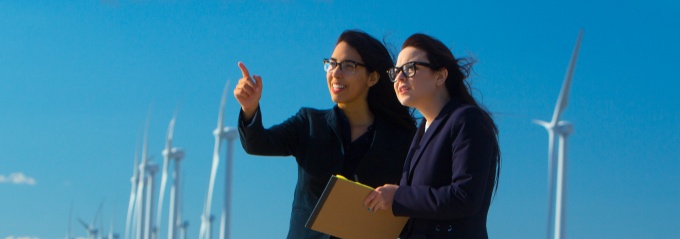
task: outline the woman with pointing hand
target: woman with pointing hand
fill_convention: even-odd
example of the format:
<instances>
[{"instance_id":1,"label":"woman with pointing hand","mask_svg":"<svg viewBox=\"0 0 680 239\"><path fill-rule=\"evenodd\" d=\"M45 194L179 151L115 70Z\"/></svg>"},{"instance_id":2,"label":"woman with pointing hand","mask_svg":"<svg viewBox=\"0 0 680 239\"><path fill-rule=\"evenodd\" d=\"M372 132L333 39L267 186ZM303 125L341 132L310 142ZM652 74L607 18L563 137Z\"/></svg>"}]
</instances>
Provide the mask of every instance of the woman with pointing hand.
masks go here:
<instances>
[{"instance_id":1,"label":"woman with pointing hand","mask_svg":"<svg viewBox=\"0 0 680 239\"><path fill-rule=\"evenodd\" d=\"M262 124L263 114L260 107L260 100L263 88L262 77L255 75L251 76L245 65L239 62L243 77L239 81L233 93L241 106L238 125L242 147L248 154L271 156L294 156L298 166L298 178L293 201L288 238L330 238L330 236L305 228L306 223L331 175L340 174L350 179L375 187L390 183L397 183L399 179L410 142L415 132L415 122L408 109L400 104L392 87L386 71L394 64L389 53L382 43L364 32L351 30L341 33L331 57L323 61L326 74L326 81L331 99L336 103L333 108L323 110L308 108L301 108L298 113L280 124L265 129Z\"/></svg>"}]
</instances>

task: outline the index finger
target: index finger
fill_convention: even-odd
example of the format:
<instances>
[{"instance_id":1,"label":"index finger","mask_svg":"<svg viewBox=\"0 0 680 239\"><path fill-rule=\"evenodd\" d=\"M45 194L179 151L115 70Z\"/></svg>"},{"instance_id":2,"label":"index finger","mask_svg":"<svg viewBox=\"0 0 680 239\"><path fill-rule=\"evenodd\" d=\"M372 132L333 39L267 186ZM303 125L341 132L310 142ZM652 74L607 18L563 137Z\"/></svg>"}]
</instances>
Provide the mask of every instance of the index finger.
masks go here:
<instances>
[{"instance_id":1,"label":"index finger","mask_svg":"<svg viewBox=\"0 0 680 239\"><path fill-rule=\"evenodd\" d=\"M371 202L374 200L377 195L378 194L374 191L370 191L372 192L370 193L369 194L365 199L363 203L363 205L367 207L370 206Z\"/></svg>"},{"instance_id":2,"label":"index finger","mask_svg":"<svg viewBox=\"0 0 680 239\"><path fill-rule=\"evenodd\" d=\"M244 63L243 63L239 61L238 64L239 67L241 71L244 78L250 78L250 76L249 72Z\"/></svg>"}]
</instances>

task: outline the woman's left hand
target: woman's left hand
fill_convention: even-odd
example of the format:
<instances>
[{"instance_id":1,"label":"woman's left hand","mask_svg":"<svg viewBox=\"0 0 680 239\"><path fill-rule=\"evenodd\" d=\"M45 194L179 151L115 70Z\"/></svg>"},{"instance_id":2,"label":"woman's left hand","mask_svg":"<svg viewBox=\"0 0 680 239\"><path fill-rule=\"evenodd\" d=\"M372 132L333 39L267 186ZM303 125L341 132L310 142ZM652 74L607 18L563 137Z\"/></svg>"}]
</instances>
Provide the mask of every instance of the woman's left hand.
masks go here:
<instances>
[{"instance_id":1,"label":"woman's left hand","mask_svg":"<svg viewBox=\"0 0 680 239\"><path fill-rule=\"evenodd\" d=\"M365 199L363 205L367 207L369 211L373 210L374 211L391 209L395 193L400 186L391 184L387 184L377 188L372 191Z\"/></svg>"}]
</instances>

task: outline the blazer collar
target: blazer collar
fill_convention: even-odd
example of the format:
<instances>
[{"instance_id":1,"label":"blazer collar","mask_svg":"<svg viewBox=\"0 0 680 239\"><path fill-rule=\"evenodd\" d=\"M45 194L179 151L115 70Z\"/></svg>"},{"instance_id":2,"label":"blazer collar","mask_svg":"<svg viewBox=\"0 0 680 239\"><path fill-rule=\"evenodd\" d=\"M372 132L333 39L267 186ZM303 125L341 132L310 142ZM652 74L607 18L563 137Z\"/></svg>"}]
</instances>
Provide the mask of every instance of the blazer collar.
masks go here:
<instances>
[{"instance_id":1,"label":"blazer collar","mask_svg":"<svg viewBox=\"0 0 680 239\"><path fill-rule=\"evenodd\" d=\"M438 132L443 124L442 122L446 122L449 117L454 110L458 108L462 104L458 99L452 98L448 103L444 105L439 114L437 115L428 128L425 132L425 127L426 121L424 120L421 121L412 144L407 161L410 161L409 170L409 182L412 177L412 172L415 167L419 161L425 149L434 135Z\"/></svg>"},{"instance_id":2,"label":"blazer collar","mask_svg":"<svg viewBox=\"0 0 680 239\"><path fill-rule=\"evenodd\" d=\"M340 140L341 143L342 141L342 128L341 123L339 119L339 114L343 114L343 113L340 108L336 105L330 110L328 110L325 116L329 126L335 134Z\"/></svg>"}]
</instances>

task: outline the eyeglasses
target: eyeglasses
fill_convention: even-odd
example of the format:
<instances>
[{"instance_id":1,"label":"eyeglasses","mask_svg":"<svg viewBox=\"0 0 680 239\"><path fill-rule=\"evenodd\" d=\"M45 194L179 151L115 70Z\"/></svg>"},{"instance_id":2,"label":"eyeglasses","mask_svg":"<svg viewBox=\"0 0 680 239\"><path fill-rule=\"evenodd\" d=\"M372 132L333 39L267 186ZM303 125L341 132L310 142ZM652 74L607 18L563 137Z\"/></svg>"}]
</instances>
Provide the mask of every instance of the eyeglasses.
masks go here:
<instances>
[{"instance_id":1,"label":"eyeglasses","mask_svg":"<svg viewBox=\"0 0 680 239\"><path fill-rule=\"evenodd\" d=\"M397 81L397 77L402 70L404 74L407 77L413 77L416 73L416 65L420 65L428 67L432 69L436 68L438 68L433 65L429 63L416 61L411 61L413 62L408 62L399 67L396 67L390 68L387 72L391 81L396 82Z\"/></svg>"},{"instance_id":2,"label":"eyeglasses","mask_svg":"<svg viewBox=\"0 0 680 239\"><path fill-rule=\"evenodd\" d=\"M329 71L336 69L339 65L339 69L342 71L353 74L354 73L357 66L362 66L367 67L366 65L355 61L349 60L345 60L341 62L338 62L332 59L325 59L323 60L324 66L324 70L327 72L331 72Z\"/></svg>"}]
</instances>

